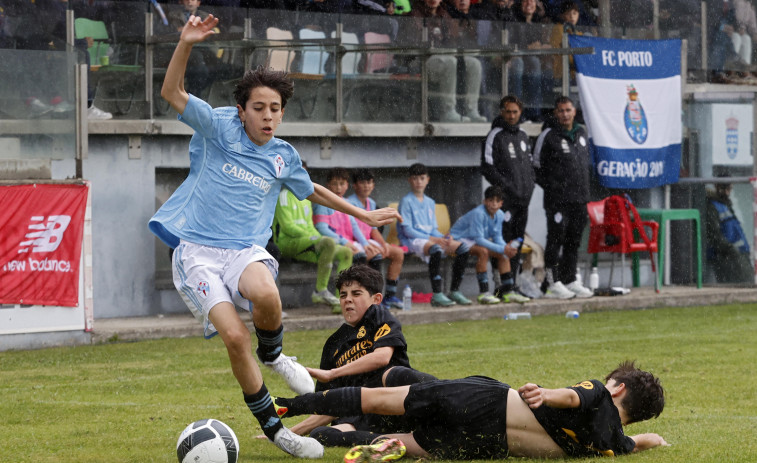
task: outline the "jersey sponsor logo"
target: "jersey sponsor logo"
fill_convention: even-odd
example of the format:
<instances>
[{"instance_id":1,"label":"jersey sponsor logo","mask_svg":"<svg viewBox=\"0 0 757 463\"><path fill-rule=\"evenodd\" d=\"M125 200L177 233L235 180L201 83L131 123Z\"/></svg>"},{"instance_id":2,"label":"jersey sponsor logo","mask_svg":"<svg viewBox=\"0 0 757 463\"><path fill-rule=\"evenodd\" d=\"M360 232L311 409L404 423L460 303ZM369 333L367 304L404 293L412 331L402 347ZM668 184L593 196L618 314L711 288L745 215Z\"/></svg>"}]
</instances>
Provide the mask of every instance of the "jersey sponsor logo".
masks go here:
<instances>
[{"instance_id":1,"label":"jersey sponsor logo","mask_svg":"<svg viewBox=\"0 0 757 463\"><path fill-rule=\"evenodd\" d=\"M277 154L273 160L274 169L276 173L276 177L279 178L282 174L285 163L282 156L278 154Z\"/></svg>"},{"instance_id":2,"label":"jersey sponsor logo","mask_svg":"<svg viewBox=\"0 0 757 463\"><path fill-rule=\"evenodd\" d=\"M381 338L387 335L391 332L391 328L387 325L389 324L384 324L383 326L378 329L374 336L374 341L376 341Z\"/></svg>"},{"instance_id":3,"label":"jersey sponsor logo","mask_svg":"<svg viewBox=\"0 0 757 463\"><path fill-rule=\"evenodd\" d=\"M509 143L508 146L508 151L511 158L515 158L516 156L515 148L513 144L514 143Z\"/></svg>"},{"instance_id":4,"label":"jersey sponsor logo","mask_svg":"<svg viewBox=\"0 0 757 463\"><path fill-rule=\"evenodd\" d=\"M369 340L364 340L359 342L346 351L341 354L334 364L338 367L352 362L364 356L373 351L373 342Z\"/></svg>"},{"instance_id":5,"label":"jersey sponsor logo","mask_svg":"<svg viewBox=\"0 0 757 463\"><path fill-rule=\"evenodd\" d=\"M266 179L244 169L240 167L232 165L231 163L227 163L222 166L222 171L226 174L248 183L263 190L266 194L270 190L271 184Z\"/></svg>"},{"instance_id":6,"label":"jersey sponsor logo","mask_svg":"<svg viewBox=\"0 0 757 463\"><path fill-rule=\"evenodd\" d=\"M208 297L210 288L209 287L209 283L205 281L202 281L198 282L196 290L202 298L206 298Z\"/></svg>"},{"instance_id":7,"label":"jersey sponsor logo","mask_svg":"<svg viewBox=\"0 0 757 463\"><path fill-rule=\"evenodd\" d=\"M563 153L568 154L570 153L570 147L567 141L568 140L563 139L562 141L561 139L561 148L563 152Z\"/></svg>"},{"instance_id":8,"label":"jersey sponsor logo","mask_svg":"<svg viewBox=\"0 0 757 463\"><path fill-rule=\"evenodd\" d=\"M363 338L366 334L366 330L364 326L361 326L356 336L359 339Z\"/></svg>"}]
</instances>

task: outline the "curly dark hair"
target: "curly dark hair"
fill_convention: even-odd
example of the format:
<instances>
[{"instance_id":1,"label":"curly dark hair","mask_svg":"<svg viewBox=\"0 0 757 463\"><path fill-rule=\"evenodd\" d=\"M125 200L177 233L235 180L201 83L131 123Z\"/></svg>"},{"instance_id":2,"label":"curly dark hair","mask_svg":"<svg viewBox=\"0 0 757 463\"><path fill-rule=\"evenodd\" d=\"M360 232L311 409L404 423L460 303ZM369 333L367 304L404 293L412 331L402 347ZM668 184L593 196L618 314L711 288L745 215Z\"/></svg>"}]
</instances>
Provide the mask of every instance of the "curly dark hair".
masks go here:
<instances>
[{"instance_id":1,"label":"curly dark hair","mask_svg":"<svg viewBox=\"0 0 757 463\"><path fill-rule=\"evenodd\" d=\"M636 367L634 361L624 361L618 367L606 376L605 381L612 379L619 383L624 383L627 393L622 402L629 419L628 424L658 417L663 410L665 401L663 388L659 379L650 373Z\"/></svg>"},{"instance_id":2,"label":"curly dark hair","mask_svg":"<svg viewBox=\"0 0 757 463\"><path fill-rule=\"evenodd\" d=\"M362 286L368 291L371 296L382 291L384 282L380 273L376 270L364 264L356 264L340 272L336 278L335 285L337 292L340 293L343 286L350 286L353 282Z\"/></svg>"},{"instance_id":3,"label":"curly dark hair","mask_svg":"<svg viewBox=\"0 0 757 463\"><path fill-rule=\"evenodd\" d=\"M236 102L244 109L250 96L252 89L259 87L268 87L278 92L281 97L281 107L284 108L287 102L292 96L294 92L294 84L285 71L277 71L263 66L259 66L255 69L246 71L240 81L236 86L233 95Z\"/></svg>"},{"instance_id":4,"label":"curly dark hair","mask_svg":"<svg viewBox=\"0 0 757 463\"><path fill-rule=\"evenodd\" d=\"M523 111L523 107L524 107L523 103L517 96L512 94L508 94L501 99L500 104L500 109L505 109L505 106L509 103L513 103L517 105L521 112Z\"/></svg>"}]
</instances>

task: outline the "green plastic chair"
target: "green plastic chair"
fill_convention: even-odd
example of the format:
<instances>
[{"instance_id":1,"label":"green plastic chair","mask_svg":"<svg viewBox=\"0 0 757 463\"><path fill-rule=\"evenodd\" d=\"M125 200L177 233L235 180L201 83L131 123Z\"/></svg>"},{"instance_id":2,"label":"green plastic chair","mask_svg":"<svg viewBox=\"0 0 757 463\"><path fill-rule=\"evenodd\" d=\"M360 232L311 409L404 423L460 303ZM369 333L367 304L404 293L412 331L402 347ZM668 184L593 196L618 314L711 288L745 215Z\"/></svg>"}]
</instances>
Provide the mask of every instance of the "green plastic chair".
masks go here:
<instances>
[{"instance_id":1,"label":"green plastic chair","mask_svg":"<svg viewBox=\"0 0 757 463\"><path fill-rule=\"evenodd\" d=\"M109 48L109 38L106 25L101 21L96 21L84 18L77 18L75 21L75 35L76 39L83 39L90 36L94 41L93 46L89 47L88 50L91 65L100 65L100 58L106 56Z\"/></svg>"}]
</instances>

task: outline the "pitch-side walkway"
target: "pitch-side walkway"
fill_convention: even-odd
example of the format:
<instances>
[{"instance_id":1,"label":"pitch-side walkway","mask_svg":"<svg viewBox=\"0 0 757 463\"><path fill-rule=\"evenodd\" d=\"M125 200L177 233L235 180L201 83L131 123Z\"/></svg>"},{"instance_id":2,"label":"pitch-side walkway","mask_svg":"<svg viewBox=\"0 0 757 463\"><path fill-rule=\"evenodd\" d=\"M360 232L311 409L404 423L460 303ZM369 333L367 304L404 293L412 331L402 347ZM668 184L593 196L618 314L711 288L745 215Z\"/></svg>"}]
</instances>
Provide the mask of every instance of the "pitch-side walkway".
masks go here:
<instances>
[{"instance_id":1,"label":"pitch-side walkway","mask_svg":"<svg viewBox=\"0 0 757 463\"><path fill-rule=\"evenodd\" d=\"M674 307L729 304L736 303L757 303L757 288L737 288L715 287L699 289L686 286L663 287L660 293L655 293L653 289L636 288L628 295L564 301L540 299L521 305L511 304L456 306L449 308L436 308L426 304L414 304L411 311L392 310L404 325L434 323L477 319L501 319L510 312L530 312L534 318L540 315L562 313L572 310L582 313L609 310L635 310L662 307ZM184 315L172 315L144 317L95 319L91 342L96 343L177 337L202 336L201 326L188 313ZM342 323L342 315L332 315L329 308L313 307L286 310L287 316L284 320L285 330L292 331L322 329L334 329Z\"/></svg>"}]
</instances>

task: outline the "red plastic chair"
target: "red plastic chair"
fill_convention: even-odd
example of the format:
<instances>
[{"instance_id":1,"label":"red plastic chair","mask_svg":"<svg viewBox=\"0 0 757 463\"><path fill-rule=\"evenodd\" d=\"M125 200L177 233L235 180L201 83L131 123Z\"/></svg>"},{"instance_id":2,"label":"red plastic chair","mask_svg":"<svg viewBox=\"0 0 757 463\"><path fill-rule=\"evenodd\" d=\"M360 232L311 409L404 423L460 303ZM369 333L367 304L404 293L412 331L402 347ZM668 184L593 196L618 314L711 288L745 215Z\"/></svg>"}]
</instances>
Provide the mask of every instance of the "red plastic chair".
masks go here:
<instances>
[{"instance_id":1,"label":"red plastic chair","mask_svg":"<svg viewBox=\"0 0 757 463\"><path fill-rule=\"evenodd\" d=\"M659 291L657 284L655 259L653 253L659 252L657 243L659 224L653 221L642 221L634 205L625 196L615 195L600 201L587 203L587 208L590 221L590 231L587 252L591 254L602 252L620 253L622 257L622 264L625 269L625 255L634 252L649 252L652 270L655 280L655 290ZM623 272L621 272L622 283L624 287L624 279Z\"/></svg>"}]
</instances>

